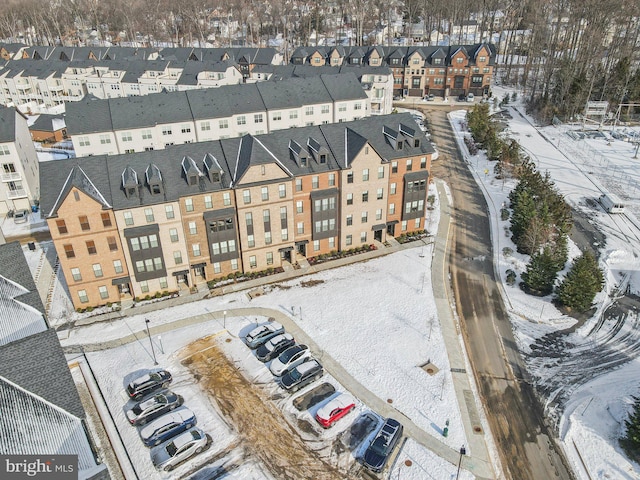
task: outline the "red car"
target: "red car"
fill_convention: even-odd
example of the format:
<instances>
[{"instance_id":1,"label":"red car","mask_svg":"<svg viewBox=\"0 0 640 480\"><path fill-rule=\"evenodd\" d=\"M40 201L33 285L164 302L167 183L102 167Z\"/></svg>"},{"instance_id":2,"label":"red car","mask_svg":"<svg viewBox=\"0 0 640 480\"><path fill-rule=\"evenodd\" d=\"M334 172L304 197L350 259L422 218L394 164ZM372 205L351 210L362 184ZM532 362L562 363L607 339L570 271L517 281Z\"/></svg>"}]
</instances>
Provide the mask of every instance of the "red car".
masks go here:
<instances>
[{"instance_id":1,"label":"red car","mask_svg":"<svg viewBox=\"0 0 640 480\"><path fill-rule=\"evenodd\" d=\"M337 421L348 414L355 406L355 400L350 394L342 393L330 401L318 410L315 419L325 428L329 428Z\"/></svg>"}]
</instances>

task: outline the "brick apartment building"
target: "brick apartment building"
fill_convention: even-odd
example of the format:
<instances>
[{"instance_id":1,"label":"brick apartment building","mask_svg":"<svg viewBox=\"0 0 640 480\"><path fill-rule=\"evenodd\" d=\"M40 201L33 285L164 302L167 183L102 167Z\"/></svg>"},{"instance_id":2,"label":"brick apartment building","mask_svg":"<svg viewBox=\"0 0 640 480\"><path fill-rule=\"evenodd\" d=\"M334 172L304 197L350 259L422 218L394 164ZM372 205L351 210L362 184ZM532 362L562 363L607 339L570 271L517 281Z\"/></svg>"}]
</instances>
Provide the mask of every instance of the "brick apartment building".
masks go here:
<instances>
[{"instance_id":1,"label":"brick apartment building","mask_svg":"<svg viewBox=\"0 0 640 480\"><path fill-rule=\"evenodd\" d=\"M168 290L172 291L200 285L233 272L259 271L335 250L343 250L424 228L428 184L433 148L408 113L365 118L358 121L290 129L257 136L249 135L215 141L177 145L160 150L110 156L104 155L42 163L41 170L41 210L46 217L75 308L85 308Z\"/></svg>"}]
</instances>

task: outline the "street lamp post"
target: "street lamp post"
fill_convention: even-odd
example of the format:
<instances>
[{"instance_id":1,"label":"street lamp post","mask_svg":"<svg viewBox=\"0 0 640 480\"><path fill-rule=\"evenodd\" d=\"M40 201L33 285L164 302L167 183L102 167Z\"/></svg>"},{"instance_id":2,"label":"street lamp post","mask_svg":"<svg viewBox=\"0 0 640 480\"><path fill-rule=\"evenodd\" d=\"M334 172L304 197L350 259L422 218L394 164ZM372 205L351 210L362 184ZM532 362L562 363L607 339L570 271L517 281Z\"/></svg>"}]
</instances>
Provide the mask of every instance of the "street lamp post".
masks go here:
<instances>
[{"instance_id":1,"label":"street lamp post","mask_svg":"<svg viewBox=\"0 0 640 480\"><path fill-rule=\"evenodd\" d=\"M462 459L466 452L465 446L463 445L460 449L459 453L460 453L458 465L457 467L456 480L458 480L461 466Z\"/></svg>"},{"instance_id":2,"label":"street lamp post","mask_svg":"<svg viewBox=\"0 0 640 480\"><path fill-rule=\"evenodd\" d=\"M153 342L150 333L149 326L150 320L146 319L145 320L147 333L148 335L151 347L152 354L154 362L154 365L158 365L156 358Z\"/></svg>"},{"instance_id":3,"label":"street lamp post","mask_svg":"<svg viewBox=\"0 0 640 480\"><path fill-rule=\"evenodd\" d=\"M227 310L223 311L223 327L226 331L226 319L227 311L225 311Z\"/></svg>"}]
</instances>

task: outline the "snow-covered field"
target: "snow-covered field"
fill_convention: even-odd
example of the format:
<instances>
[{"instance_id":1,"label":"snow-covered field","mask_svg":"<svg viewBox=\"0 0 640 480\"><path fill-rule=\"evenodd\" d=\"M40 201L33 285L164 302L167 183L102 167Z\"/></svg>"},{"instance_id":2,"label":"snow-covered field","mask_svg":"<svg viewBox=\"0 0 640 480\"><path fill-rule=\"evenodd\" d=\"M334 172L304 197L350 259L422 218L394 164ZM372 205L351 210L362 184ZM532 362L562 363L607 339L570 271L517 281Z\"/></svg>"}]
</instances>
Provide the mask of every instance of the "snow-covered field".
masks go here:
<instances>
[{"instance_id":1,"label":"snow-covered field","mask_svg":"<svg viewBox=\"0 0 640 480\"><path fill-rule=\"evenodd\" d=\"M635 149L631 144L611 137L609 128L604 128L602 138L576 140L567 134L568 126L535 128L532 119L526 117L524 108L517 100L506 108L513 118L508 121L508 135L517 140L542 173L549 172L557 187L573 208L581 212L606 238L605 245L593 245L600 251L600 265L605 271L606 287L596 298L597 308L593 316L574 332L559 336L554 333L572 326L577 322L557 310L551 302L552 296L537 298L525 294L517 287L529 257L517 253L508 235L508 221L500 221L500 208L508 203L508 193L516 185L513 180L496 179L493 171L494 163L488 161L482 152L474 156L466 154L467 163L485 194L492 214L492 230L496 269L503 279L503 289L518 341L538 388L554 401L547 405L550 414L555 415L561 441L578 477L587 479L640 478L640 466L628 460L616 441L624 432L624 422L632 404L631 395L639 395L638 377L640 370L637 349L637 311L616 320L607 320L605 312L614 300L608 295L615 289L636 293L640 291L640 247L638 221L634 214L640 212L640 172L633 157ZM627 215L609 215L595 202L600 195L610 192L620 195L627 205ZM450 121L460 139L469 133L464 131L465 111L450 113ZM519 274L516 286L510 287L504 283L507 268ZM548 349L555 354L547 357L531 347ZM569 258L579 255L579 249L571 243ZM496 98L502 98L506 92L496 89Z\"/></svg>"}]
</instances>

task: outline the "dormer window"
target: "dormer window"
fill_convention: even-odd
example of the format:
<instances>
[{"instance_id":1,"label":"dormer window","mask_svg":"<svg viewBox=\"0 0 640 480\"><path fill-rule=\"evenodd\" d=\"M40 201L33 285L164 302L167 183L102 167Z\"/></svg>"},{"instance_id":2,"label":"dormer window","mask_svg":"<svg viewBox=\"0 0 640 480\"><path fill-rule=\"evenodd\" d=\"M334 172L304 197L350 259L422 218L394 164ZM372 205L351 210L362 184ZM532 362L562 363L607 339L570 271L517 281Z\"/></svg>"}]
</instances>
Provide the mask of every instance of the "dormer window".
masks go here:
<instances>
[{"instance_id":1,"label":"dormer window","mask_svg":"<svg viewBox=\"0 0 640 480\"><path fill-rule=\"evenodd\" d=\"M397 144L397 148L398 150L402 150L403 148L403 142L402 140L398 140Z\"/></svg>"},{"instance_id":2,"label":"dormer window","mask_svg":"<svg viewBox=\"0 0 640 480\"><path fill-rule=\"evenodd\" d=\"M321 154L320 157L320 162L321 164L325 164L327 161L327 155L325 154Z\"/></svg>"},{"instance_id":3,"label":"dormer window","mask_svg":"<svg viewBox=\"0 0 640 480\"><path fill-rule=\"evenodd\" d=\"M433 63L436 65L440 65L442 63L442 59L438 58L434 58L436 59L433 59Z\"/></svg>"},{"instance_id":4,"label":"dormer window","mask_svg":"<svg viewBox=\"0 0 640 480\"><path fill-rule=\"evenodd\" d=\"M126 192L127 197L130 198L137 196L137 188L133 187L127 187Z\"/></svg>"},{"instance_id":5,"label":"dormer window","mask_svg":"<svg viewBox=\"0 0 640 480\"><path fill-rule=\"evenodd\" d=\"M307 165L307 157L300 157L300 162L302 167L306 167Z\"/></svg>"},{"instance_id":6,"label":"dormer window","mask_svg":"<svg viewBox=\"0 0 640 480\"><path fill-rule=\"evenodd\" d=\"M162 190L160 184L155 184L151 185L151 193L154 195L161 194L162 192Z\"/></svg>"},{"instance_id":7,"label":"dormer window","mask_svg":"<svg viewBox=\"0 0 640 480\"><path fill-rule=\"evenodd\" d=\"M212 182L219 182L220 180L220 176L219 172L212 172L214 171L210 172L210 178Z\"/></svg>"},{"instance_id":8,"label":"dormer window","mask_svg":"<svg viewBox=\"0 0 640 480\"><path fill-rule=\"evenodd\" d=\"M154 164L150 164L147 168L145 172L146 180L152 195L158 195L163 193L162 176L160 171L158 167Z\"/></svg>"},{"instance_id":9,"label":"dormer window","mask_svg":"<svg viewBox=\"0 0 640 480\"><path fill-rule=\"evenodd\" d=\"M420 139L416 139L418 138L414 139L414 147L416 148L420 147Z\"/></svg>"},{"instance_id":10,"label":"dormer window","mask_svg":"<svg viewBox=\"0 0 640 480\"><path fill-rule=\"evenodd\" d=\"M188 177L188 181L189 185L194 186L198 184L198 175L190 174Z\"/></svg>"}]
</instances>

